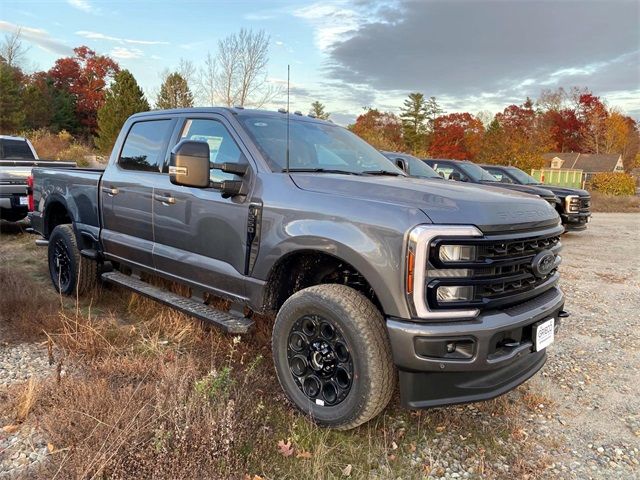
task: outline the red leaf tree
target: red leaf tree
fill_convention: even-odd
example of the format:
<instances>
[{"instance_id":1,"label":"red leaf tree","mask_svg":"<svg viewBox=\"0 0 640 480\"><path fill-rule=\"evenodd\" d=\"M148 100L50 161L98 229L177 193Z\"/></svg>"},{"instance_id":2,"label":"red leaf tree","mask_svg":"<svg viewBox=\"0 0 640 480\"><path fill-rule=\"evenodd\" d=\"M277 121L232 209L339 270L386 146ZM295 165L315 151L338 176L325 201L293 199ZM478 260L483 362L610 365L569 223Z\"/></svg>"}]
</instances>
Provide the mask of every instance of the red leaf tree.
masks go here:
<instances>
[{"instance_id":1,"label":"red leaf tree","mask_svg":"<svg viewBox=\"0 0 640 480\"><path fill-rule=\"evenodd\" d=\"M454 113L438 117L435 119L432 141L429 150L430 155L435 158L449 158L463 160L473 160L480 150L484 131L484 127L481 121L472 115L466 112L464 113Z\"/></svg>"},{"instance_id":2,"label":"red leaf tree","mask_svg":"<svg viewBox=\"0 0 640 480\"><path fill-rule=\"evenodd\" d=\"M82 46L74 49L75 56L58 59L48 73L53 80L56 88L65 90L74 96L78 120L83 129L82 133L88 136L95 134L97 124L97 111L103 105L105 89L108 83L119 70L118 64L108 56L100 55L86 46Z\"/></svg>"}]
</instances>

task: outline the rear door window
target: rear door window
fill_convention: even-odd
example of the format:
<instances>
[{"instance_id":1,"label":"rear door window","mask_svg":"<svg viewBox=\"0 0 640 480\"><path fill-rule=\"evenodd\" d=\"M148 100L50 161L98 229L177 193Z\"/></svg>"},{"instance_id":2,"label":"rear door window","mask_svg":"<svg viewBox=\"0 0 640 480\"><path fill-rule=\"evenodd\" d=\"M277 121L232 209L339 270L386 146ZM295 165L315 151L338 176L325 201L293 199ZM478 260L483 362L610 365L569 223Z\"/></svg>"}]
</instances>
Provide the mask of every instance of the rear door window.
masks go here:
<instances>
[{"instance_id":1,"label":"rear door window","mask_svg":"<svg viewBox=\"0 0 640 480\"><path fill-rule=\"evenodd\" d=\"M173 127L173 120L168 119L164 120L158 120L142 121L134 123L129 132L125 141L118 160L118 164L122 169L155 172L159 173L164 162L164 155Z\"/></svg>"}]
</instances>

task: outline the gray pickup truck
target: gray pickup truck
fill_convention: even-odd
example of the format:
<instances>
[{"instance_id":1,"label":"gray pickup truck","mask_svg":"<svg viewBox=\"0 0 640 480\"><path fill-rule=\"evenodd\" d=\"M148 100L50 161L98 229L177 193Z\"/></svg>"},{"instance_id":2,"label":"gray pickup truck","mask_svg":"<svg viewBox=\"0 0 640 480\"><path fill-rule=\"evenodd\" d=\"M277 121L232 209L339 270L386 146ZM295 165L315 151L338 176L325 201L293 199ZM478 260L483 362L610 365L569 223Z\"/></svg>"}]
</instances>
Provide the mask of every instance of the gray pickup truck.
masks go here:
<instances>
[{"instance_id":1,"label":"gray pickup truck","mask_svg":"<svg viewBox=\"0 0 640 480\"><path fill-rule=\"evenodd\" d=\"M72 168L76 166L75 162L56 162L40 160L30 141L24 137L0 135L0 219L12 222L17 222L27 217L29 204L29 190L28 179L34 166L55 166Z\"/></svg>"},{"instance_id":2,"label":"gray pickup truck","mask_svg":"<svg viewBox=\"0 0 640 480\"><path fill-rule=\"evenodd\" d=\"M129 288L234 333L249 332L254 323L253 312L275 313L271 348L278 379L291 402L321 425L347 430L363 423L385 409L398 383L402 405L413 409L489 399L512 389L535 374L546 361L546 351L563 316L564 297L558 286L562 227L554 207L537 197L471 185L410 178L376 150L343 127L303 115L230 108L211 108L146 112L132 116L122 128L105 171L34 168L32 226L47 245L52 284L64 294L82 293L92 288L97 278ZM150 274L190 286L190 297L179 296L147 282ZM230 311L218 311L208 304L213 295L230 300Z\"/></svg>"}]
</instances>

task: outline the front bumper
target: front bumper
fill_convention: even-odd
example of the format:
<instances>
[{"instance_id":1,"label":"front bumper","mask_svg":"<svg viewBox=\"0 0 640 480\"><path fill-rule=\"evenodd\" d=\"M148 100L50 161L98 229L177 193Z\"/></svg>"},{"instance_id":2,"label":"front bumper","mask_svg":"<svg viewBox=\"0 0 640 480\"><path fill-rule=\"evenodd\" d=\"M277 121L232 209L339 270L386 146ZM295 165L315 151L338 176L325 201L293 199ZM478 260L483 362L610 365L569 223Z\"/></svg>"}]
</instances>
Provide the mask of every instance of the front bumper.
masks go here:
<instances>
[{"instance_id":1,"label":"front bumper","mask_svg":"<svg viewBox=\"0 0 640 480\"><path fill-rule=\"evenodd\" d=\"M441 323L419 323L390 318L386 321L395 363L399 371L401 402L403 406L414 409L490 399L509 391L533 376L542 366L546 360L546 351L533 352L532 324L554 316L556 328L560 325L559 315L564 305L564 296L559 288L555 287L535 298L519 305L502 310L484 313L472 320ZM438 349L438 346L456 342L465 346L464 356Z\"/></svg>"},{"instance_id":2,"label":"front bumper","mask_svg":"<svg viewBox=\"0 0 640 480\"><path fill-rule=\"evenodd\" d=\"M565 231L572 231L585 230L589 221L590 221L591 213L589 212L580 212L578 213L571 213L567 214L565 213L561 214L561 218L563 226L565 227Z\"/></svg>"}]
</instances>

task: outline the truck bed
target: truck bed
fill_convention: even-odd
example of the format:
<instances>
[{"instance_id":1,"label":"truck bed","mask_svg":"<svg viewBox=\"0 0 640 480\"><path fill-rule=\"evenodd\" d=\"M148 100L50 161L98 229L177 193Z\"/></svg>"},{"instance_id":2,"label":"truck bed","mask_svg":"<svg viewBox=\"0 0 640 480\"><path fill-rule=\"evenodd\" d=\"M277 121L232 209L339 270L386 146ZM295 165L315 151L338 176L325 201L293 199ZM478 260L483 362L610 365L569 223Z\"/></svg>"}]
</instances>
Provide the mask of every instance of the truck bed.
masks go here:
<instances>
[{"instance_id":1,"label":"truck bed","mask_svg":"<svg viewBox=\"0 0 640 480\"><path fill-rule=\"evenodd\" d=\"M32 170L34 180L33 191L35 210L31 215L32 228L47 238L50 232L46 232L46 224L41 215L45 206L53 202L60 203L73 218L77 229L98 236L100 223L99 218L99 185L103 170L92 168L67 168L37 167Z\"/></svg>"}]
</instances>

